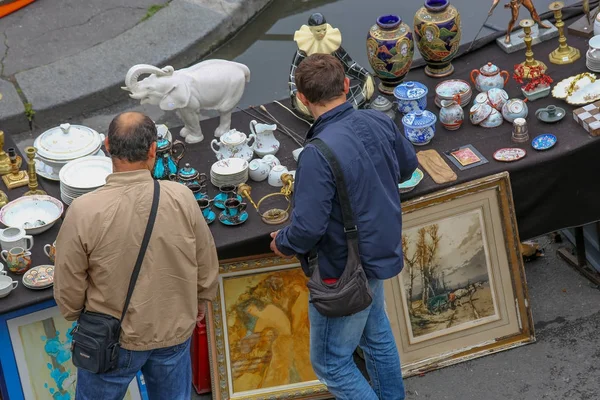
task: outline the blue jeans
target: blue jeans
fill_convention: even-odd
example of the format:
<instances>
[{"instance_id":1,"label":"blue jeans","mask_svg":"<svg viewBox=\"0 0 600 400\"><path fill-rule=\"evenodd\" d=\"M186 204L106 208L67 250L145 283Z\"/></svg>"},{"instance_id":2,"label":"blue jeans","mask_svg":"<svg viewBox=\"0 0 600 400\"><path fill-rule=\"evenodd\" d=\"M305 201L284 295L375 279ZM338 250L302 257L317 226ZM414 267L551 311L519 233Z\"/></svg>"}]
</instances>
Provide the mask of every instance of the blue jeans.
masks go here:
<instances>
[{"instance_id":1,"label":"blue jeans","mask_svg":"<svg viewBox=\"0 0 600 400\"><path fill-rule=\"evenodd\" d=\"M336 399L345 400L404 400L405 394L399 357L389 320L385 311L383 281L371 279L369 284L373 293L373 303L366 309L351 316L339 318L329 318L322 315L310 303L309 308L310 332L311 341L310 346L311 362L316 375ZM363 350L371 386L354 363L353 354L358 346Z\"/></svg>"},{"instance_id":2,"label":"blue jeans","mask_svg":"<svg viewBox=\"0 0 600 400\"><path fill-rule=\"evenodd\" d=\"M135 351L120 349L118 366L116 370L101 374L95 374L82 369L78 369L77 375L76 400L123 400L129 385L141 369L143 374L148 394L150 400L189 400L191 396L191 363L190 346L191 338L183 343L175 346L147 351Z\"/></svg>"}]
</instances>

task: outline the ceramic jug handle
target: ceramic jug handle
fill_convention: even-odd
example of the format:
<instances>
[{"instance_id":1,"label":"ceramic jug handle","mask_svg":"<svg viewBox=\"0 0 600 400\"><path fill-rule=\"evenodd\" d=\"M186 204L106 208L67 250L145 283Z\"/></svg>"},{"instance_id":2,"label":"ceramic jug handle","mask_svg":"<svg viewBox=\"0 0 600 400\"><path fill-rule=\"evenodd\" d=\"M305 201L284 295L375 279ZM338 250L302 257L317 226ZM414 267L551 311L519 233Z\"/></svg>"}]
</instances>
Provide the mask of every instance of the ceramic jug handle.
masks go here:
<instances>
[{"instance_id":1,"label":"ceramic jug handle","mask_svg":"<svg viewBox=\"0 0 600 400\"><path fill-rule=\"evenodd\" d=\"M7 257L8 251L7 250L3 250L0 254L1 258L6 262L9 262L7 261Z\"/></svg>"},{"instance_id":2,"label":"ceramic jug handle","mask_svg":"<svg viewBox=\"0 0 600 400\"><path fill-rule=\"evenodd\" d=\"M476 78L479 76L480 72L479 70L475 69L473 69L470 74L470 78L474 85L476 85Z\"/></svg>"},{"instance_id":3,"label":"ceramic jug handle","mask_svg":"<svg viewBox=\"0 0 600 400\"><path fill-rule=\"evenodd\" d=\"M28 243L26 250L31 250L32 246L33 248L34 241L33 237L30 235L25 235L24 238Z\"/></svg>"},{"instance_id":4,"label":"ceramic jug handle","mask_svg":"<svg viewBox=\"0 0 600 400\"><path fill-rule=\"evenodd\" d=\"M50 244L45 244L47 245L44 245L43 249L45 254L49 257L50 257L49 253L51 246Z\"/></svg>"},{"instance_id":5,"label":"ceramic jug handle","mask_svg":"<svg viewBox=\"0 0 600 400\"><path fill-rule=\"evenodd\" d=\"M504 85L506 85L508 83L510 76L509 72L505 70L504 70L499 73L501 77L504 76Z\"/></svg>"},{"instance_id":6,"label":"ceramic jug handle","mask_svg":"<svg viewBox=\"0 0 600 400\"><path fill-rule=\"evenodd\" d=\"M246 141L246 142L249 147L253 147L256 142L256 135L253 133L251 133ZM252 141L252 145L250 145L250 141Z\"/></svg>"},{"instance_id":7,"label":"ceramic jug handle","mask_svg":"<svg viewBox=\"0 0 600 400\"><path fill-rule=\"evenodd\" d=\"M16 289L18 285L18 281L13 281L12 283L13 289Z\"/></svg>"},{"instance_id":8,"label":"ceramic jug handle","mask_svg":"<svg viewBox=\"0 0 600 400\"><path fill-rule=\"evenodd\" d=\"M256 120L252 120L249 125L250 130L252 134L256 134L256 132L254 128L257 123L257 121Z\"/></svg>"},{"instance_id":9,"label":"ceramic jug handle","mask_svg":"<svg viewBox=\"0 0 600 400\"><path fill-rule=\"evenodd\" d=\"M179 162L183 157L185 153L186 148L185 144L181 141L179 140L175 140L172 145L172 150L174 150L176 146L179 146L181 150L179 151L176 157L173 157L177 165Z\"/></svg>"},{"instance_id":10,"label":"ceramic jug handle","mask_svg":"<svg viewBox=\"0 0 600 400\"><path fill-rule=\"evenodd\" d=\"M214 153L218 155L220 148L220 143L216 140L218 139L213 139L210 144L212 149ZM216 148L215 149L215 144L218 147Z\"/></svg>"}]
</instances>

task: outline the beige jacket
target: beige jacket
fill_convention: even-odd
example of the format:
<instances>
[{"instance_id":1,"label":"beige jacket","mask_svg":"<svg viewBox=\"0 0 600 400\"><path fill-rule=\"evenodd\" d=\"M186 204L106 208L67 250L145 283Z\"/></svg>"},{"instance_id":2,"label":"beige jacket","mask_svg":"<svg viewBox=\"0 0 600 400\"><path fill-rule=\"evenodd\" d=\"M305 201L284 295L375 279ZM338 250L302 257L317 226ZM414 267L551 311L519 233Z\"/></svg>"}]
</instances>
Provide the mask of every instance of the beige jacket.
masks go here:
<instances>
[{"instance_id":1,"label":"beige jacket","mask_svg":"<svg viewBox=\"0 0 600 400\"><path fill-rule=\"evenodd\" d=\"M89 311L103 313L120 318L133 268L138 254L150 211L153 192L153 180L148 170L109 174L106 186L73 201L68 210L56 241L56 264L54 286L54 297L63 316L68 320L76 320L84 308ZM218 273L218 261L213 238L191 191L182 184L163 180L155 225L126 316L122 325L121 344L125 349L142 351L172 346L182 343L190 337L195 325L199 303L215 298Z\"/></svg>"}]
</instances>

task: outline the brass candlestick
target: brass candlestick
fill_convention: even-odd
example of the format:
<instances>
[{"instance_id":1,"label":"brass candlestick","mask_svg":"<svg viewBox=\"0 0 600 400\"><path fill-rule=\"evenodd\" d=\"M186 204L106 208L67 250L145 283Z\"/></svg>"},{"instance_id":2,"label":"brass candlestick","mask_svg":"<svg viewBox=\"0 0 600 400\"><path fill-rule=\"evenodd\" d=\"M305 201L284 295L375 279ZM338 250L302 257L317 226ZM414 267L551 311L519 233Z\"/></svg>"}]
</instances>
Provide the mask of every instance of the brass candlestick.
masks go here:
<instances>
[{"instance_id":1,"label":"brass candlestick","mask_svg":"<svg viewBox=\"0 0 600 400\"><path fill-rule=\"evenodd\" d=\"M266 224L274 225L283 223L289 219L289 211L291 207L290 197L293 187L293 175L285 173L281 175L281 180L284 185L279 192L269 194L260 199L256 204L251 197L251 188L248 184L243 184L238 187L238 193L249 200ZM284 196L288 204L287 208L285 210L277 208L270 209L261 214L259 208L263 201L274 196Z\"/></svg>"},{"instance_id":2,"label":"brass candlestick","mask_svg":"<svg viewBox=\"0 0 600 400\"><path fill-rule=\"evenodd\" d=\"M28 185L29 179L26 171L19 170L19 168L17 165L17 157L16 152L14 148L8 148L8 155L10 159L11 165L11 172L8 174L2 176L2 180L3 180L8 189L12 189L23 186Z\"/></svg>"},{"instance_id":3,"label":"brass candlestick","mask_svg":"<svg viewBox=\"0 0 600 400\"><path fill-rule=\"evenodd\" d=\"M567 45L567 40L564 34L564 23L562 20L562 10L564 7L564 3L560 1L554 1L549 5L549 9L554 12L554 16L556 21L555 26L557 27L559 34L559 47L550 54L549 57L550 62L557 64L568 64L572 63L580 58L580 50Z\"/></svg>"},{"instance_id":4,"label":"brass candlestick","mask_svg":"<svg viewBox=\"0 0 600 400\"><path fill-rule=\"evenodd\" d=\"M29 177L28 184L30 190L25 193L24 196L33 195L46 195L46 192L38 188L38 184L34 158L36 153L36 149L31 146L25 148L25 152L28 160L28 173Z\"/></svg>"},{"instance_id":5,"label":"brass candlestick","mask_svg":"<svg viewBox=\"0 0 600 400\"><path fill-rule=\"evenodd\" d=\"M531 79L530 71L532 67L541 67L540 73L545 73L548 67L542 62L534 59L533 55L532 46L531 29L535 22L531 19L522 19L519 25L523 28L525 36L523 40L526 46L526 53L525 51L526 60L520 64L524 67L523 78L527 79Z\"/></svg>"},{"instance_id":6,"label":"brass candlestick","mask_svg":"<svg viewBox=\"0 0 600 400\"><path fill-rule=\"evenodd\" d=\"M4 150L4 132L0 130L0 175L4 175L11 172L11 164L10 159ZM17 155L17 167L20 168L22 161L21 157Z\"/></svg>"}]
</instances>

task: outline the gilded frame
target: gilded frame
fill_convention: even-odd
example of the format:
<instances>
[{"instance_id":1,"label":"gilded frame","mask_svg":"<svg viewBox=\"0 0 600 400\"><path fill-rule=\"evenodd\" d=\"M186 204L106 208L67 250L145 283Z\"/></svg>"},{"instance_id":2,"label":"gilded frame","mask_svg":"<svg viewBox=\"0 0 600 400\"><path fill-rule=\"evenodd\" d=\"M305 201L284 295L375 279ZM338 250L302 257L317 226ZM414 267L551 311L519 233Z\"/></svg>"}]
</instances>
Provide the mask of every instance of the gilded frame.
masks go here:
<instances>
[{"instance_id":1,"label":"gilded frame","mask_svg":"<svg viewBox=\"0 0 600 400\"><path fill-rule=\"evenodd\" d=\"M400 275L385 282L386 306L402 363L403 376L408 377L530 343L535 342L534 329L528 294L508 171L462 184L403 203L403 246L406 252L404 269ZM434 279L429 269L422 273L424 261L419 260L419 254L427 254L427 243L438 252L437 258L430 257L430 264L438 268ZM433 247L433 235L422 240L423 232L438 234L438 244ZM441 258L442 251L454 257ZM457 294L467 297L457 303ZM441 241L444 234L453 238ZM460 236L460 229L470 233ZM466 239L469 247L462 247Z\"/></svg>"},{"instance_id":2,"label":"gilded frame","mask_svg":"<svg viewBox=\"0 0 600 400\"><path fill-rule=\"evenodd\" d=\"M233 350L237 353L232 356L232 347L241 343L241 339L236 341L236 326L232 325L231 318L237 318L237 311L232 312L231 306L240 304L243 295L246 302L258 292L241 292L241 287L251 281L255 289L269 273L273 275L291 273L298 280L301 275L305 279L299 263L296 259L284 259L271 254L221 261L218 285L218 292L216 298L207 308L207 328L212 390L212 398L216 400L230 400L246 399L250 400L301 399L322 399L330 397L326 387L316 379L267 387L248 390L235 390L233 380L234 371L232 365L232 357L239 360L239 350ZM306 375L306 363L313 374L308 358L308 345L302 364ZM279 293L288 293L290 289L287 285L290 279L280 279L284 286ZM307 312L308 300L303 298L296 303ZM294 345L299 333L288 336L288 347L290 342ZM277 348L282 348L281 344L276 347L272 340L270 352L276 356ZM257 339L248 354L252 354L262 339ZM250 366L263 365L257 357L254 363L248 358ZM244 338L259 334L248 329ZM296 282L296 289L303 285L307 297L308 291L304 283L300 285ZM308 341L308 324L303 338ZM253 327L258 330L258 321ZM244 383L240 383L238 387L242 387ZM234 339L230 339L230 333ZM301 363L294 359L297 364Z\"/></svg>"}]
</instances>

